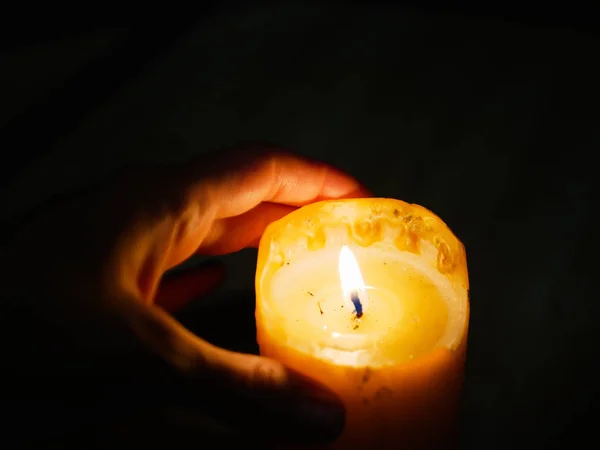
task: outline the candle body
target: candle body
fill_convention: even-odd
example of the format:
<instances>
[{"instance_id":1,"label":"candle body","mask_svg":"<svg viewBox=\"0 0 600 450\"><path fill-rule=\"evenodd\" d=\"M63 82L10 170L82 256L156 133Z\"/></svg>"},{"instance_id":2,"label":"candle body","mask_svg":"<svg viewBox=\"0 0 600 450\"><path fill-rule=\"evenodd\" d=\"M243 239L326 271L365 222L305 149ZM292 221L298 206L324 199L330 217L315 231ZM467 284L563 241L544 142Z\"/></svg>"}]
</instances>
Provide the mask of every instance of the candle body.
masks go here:
<instances>
[{"instance_id":1,"label":"candle body","mask_svg":"<svg viewBox=\"0 0 600 450\"><path fill-rule=\"evenodd\" d=\"M332 390L342 398L347 412L346 427L341 437L333 443L323 447L331 450L362 449L384 450L399 449L451 449L458 444L458 410L460 403L466 347L466 341L454 351L440 349L423 358L402 365L379 368L342 366L318 359L282 343L279 338L259 329L258 338L261 354L276 359L285 365L317 380Z\"/></svg>"},{"instance_id":2,"label":"candle body","mask_svg":"<svg viewBox=\"0 0 600 450\"><path fill-rule=\"evenodd\" d=\"M320 382L338 394L346 406L347 422L342 436L327 449L425 449L448 448L454 446L466 351L469 308L467 299L468 281L464 248L441 220L424 208L389 199L362 199L324 202L302 208L270 226L261 240L257 271L257 337L261 353ZM360 321L344 303L334 256L342 246L349 246L356 255L369 295Z\"/></svg>"}]
</instances>

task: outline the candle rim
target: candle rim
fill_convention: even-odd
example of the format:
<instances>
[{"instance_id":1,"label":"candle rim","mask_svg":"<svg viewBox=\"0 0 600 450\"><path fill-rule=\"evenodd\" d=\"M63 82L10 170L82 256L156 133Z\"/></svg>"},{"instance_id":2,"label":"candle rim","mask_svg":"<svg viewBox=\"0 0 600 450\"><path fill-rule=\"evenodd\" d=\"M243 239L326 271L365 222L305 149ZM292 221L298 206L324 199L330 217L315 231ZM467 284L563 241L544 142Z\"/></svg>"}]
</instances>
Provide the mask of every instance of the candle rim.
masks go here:
<instances>
[{"instance_id":1,"label":"candle rim","mask_svg":"<svg viewBox=\"0 0 600 450\"><path fill-rule=\"evenodd\" d=\"M441 237L444 244L450 247L450 253L456 260L457 269L453 275L454 282L463 287L468 293L470 286L467 265L467 258L465 246L453 232L444 220L432 211L422 205L411 203L388 197L363 197L359 198L350 198L321 200L303 206L270 223L265 229L259 243L258 250L258 261L268 259L271 248L270 244L276 235L295 221L323 211L328 208L333 210L337 206L356 205L363 208L370 207L374 209L378 207L384 208L390 206L399 210L407 210L409 215L414 215L425 219L436 232L435 234ZM257 266L257 275L259 269Z\"/></svg>"}]
</instances>

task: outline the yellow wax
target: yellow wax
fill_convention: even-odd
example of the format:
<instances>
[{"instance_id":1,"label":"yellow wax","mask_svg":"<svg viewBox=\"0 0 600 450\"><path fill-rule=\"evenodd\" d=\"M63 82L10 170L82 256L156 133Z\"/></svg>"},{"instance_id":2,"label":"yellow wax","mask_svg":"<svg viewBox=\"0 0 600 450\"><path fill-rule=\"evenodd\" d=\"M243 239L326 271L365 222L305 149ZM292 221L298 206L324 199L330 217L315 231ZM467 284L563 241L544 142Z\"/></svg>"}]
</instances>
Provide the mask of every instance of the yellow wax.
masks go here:
<instances>
[{"instance_id":1,"label":"yellow wax","mask_svg":"<svg viewBox=\"0 0 600 450\"><path fill-rule=\"evenodd\" d=\"M257 273L257 331L261 354L277 359L286 365L325 384L341 397L347 409L347 424L342 436L330 448L416 449L445 448L453 444L464 366L468 320L468 283L465 254L462 245L439 218L421 207L390 199L362 199L323 202L304 207L273 224L266 231L260 244ZM356 259L365 284L365 292L362 317L358 318L344 297L340 279L338 260L342 246L347 246Z\"/></svg>"}]
</instances>

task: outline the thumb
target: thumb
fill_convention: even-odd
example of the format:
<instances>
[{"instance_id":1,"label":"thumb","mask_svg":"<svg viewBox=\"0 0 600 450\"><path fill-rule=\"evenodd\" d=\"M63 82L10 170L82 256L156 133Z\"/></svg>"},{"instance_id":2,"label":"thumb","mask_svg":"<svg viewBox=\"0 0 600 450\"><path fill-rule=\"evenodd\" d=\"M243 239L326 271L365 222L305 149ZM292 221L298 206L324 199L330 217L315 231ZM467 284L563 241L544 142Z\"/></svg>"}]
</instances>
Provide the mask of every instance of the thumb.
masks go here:
<instances>
[{"instance_id":1,"label":"thumb","mask_svg":"<svg viewBox=\"0 0 600 450\"><path fill-rule=\"evenodd\" d=\"M299 374L288 369L276 361L259 356L236 353L216 347L195 336L164 311L135 302L132 307L136 308L133 329L145 345L153 352L159 354L173 371L178 381L169 386L169 401L176 407L181 406L205 412L221 422L251 435L258 433L272 437L277 441L318 443L334 440L343 430L345 413L342 403L335 395L316 383Z\"/></svg>"},{"instance_id":2,"label":"thumb","mask_svg":"<svg viewBox=\"0 0 600 450\"><path fill-rule=\"evenodd\" d=\"M205 396L205 405L212 415L246 431L272 434L276 439L297 442L327 442L335 439L343 430L345 418L345 411L340 399L324 387L298 373L286 368L280 362L259 356L236 353L214 347L205 351L210 359L210 396ZM191 379L198 379L199 373Z\"/></svg>"}]
</instances>

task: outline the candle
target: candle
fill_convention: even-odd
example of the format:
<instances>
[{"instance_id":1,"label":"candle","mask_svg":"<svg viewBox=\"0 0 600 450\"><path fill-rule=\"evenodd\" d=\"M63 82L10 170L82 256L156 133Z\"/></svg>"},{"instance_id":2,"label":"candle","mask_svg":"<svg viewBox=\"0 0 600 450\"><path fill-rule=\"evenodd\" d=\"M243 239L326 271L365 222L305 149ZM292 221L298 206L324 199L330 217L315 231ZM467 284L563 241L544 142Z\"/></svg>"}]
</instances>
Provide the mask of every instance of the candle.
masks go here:
<instances>
[{"instance_id":1,"label":"candle","mask_svg":"<svg viewBox=\"0 0 600 450\"><path fill-rule=\"evenodd\" d=\"M347 409L346 426L341 437L327 448L412 449L449 448L456 443L456 426L465 361L469 311L467 266L464 247L440 218L423 207L392 199L352 199L318 202L299 209L268 226L260 242L256 278L256 311L257 337L261 353L324 384L340 396Z\"/></svg>"}]
</instances>

